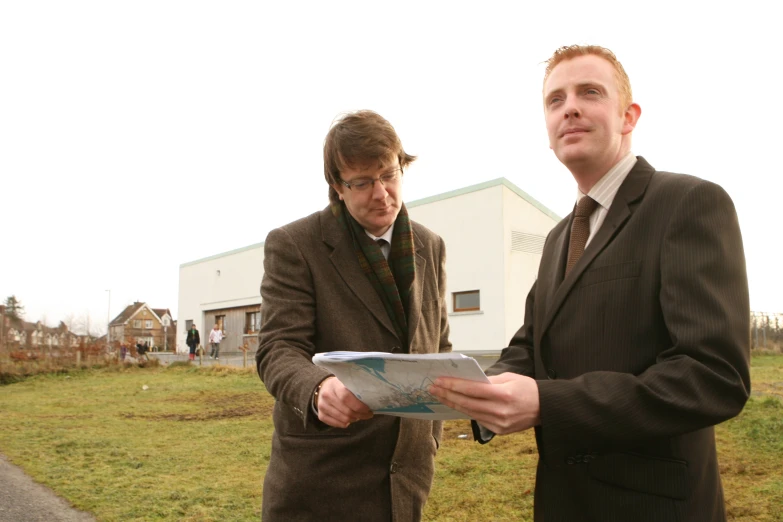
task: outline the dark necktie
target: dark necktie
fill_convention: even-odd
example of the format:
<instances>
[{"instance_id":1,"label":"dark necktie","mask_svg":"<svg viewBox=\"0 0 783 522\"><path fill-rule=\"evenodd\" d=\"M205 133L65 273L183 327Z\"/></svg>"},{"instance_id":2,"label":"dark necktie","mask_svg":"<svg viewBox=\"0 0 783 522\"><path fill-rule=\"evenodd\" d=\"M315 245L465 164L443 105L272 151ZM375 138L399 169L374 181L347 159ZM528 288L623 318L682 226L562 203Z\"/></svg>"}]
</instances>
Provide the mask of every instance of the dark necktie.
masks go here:
<instances>
[{"instance_id":1,"label":"dark necktie","mask_svg":"<svg viewBox=\"0 0 783 522\"><path fill-rule=\"evenodd\" d=\"M583 196L576 206L574 213L574 218L572 223L569 243L567 263L565 271L565 277L570 271L584 252L585 246L590 233L589 220L591 215L598 205L596 201L587 196Z\"/></svg>"},{"instance_id":2,"label":"dark necktie","mask_svg":"<svg viewBox=\"0 0 783 522\"><path fill-rule=\"evenodd\" d=\"M380 248L382 253L387 260L388 262L388 257L384 253L383 247L389 244L386 240L382 238L379 238L375 240L375 241Z\"/></svg>"}]
</instances>

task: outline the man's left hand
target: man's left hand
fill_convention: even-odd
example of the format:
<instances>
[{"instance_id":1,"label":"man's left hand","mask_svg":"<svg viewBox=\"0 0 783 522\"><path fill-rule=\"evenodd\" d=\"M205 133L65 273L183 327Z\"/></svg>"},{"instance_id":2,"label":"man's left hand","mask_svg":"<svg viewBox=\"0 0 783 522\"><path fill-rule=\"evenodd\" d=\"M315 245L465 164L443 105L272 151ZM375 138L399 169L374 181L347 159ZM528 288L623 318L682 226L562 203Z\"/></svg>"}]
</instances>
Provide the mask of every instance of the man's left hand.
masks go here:
<instances>
[{"instance_id":1,"label":"man's left hand","mask_svg":"<svg viewBox=\"0 0 783 522\"><path fill-rule=\"evenodd\" d=\"M536 381L529 377L513 373L504 373L500 375L489 377L490 384L454 378L438 378L429 391L444 404L466 414L483 426L498 434L507 434L526 430L541 423L538 387Z\"/></svg>"}]
</instances>

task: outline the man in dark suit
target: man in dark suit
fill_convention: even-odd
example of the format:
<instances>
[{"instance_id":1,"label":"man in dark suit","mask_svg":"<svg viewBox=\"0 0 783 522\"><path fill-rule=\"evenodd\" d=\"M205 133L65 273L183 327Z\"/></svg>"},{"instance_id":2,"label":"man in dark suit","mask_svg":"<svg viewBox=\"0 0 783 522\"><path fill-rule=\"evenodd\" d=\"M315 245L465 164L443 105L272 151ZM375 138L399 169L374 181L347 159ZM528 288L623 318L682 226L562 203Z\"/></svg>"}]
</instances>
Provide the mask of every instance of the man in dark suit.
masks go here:
<instances>
[{"instance_id":1,"label":"man in dark suit","mask_svg":"<svg viewBox=\"0 0 783 522\"><path fill-rule=\"evenodd\" d=\"M543 89L545 117L551 148L574 177L579 190L574 212L554 227L547 237L537 279L527 298L524 324L489 371L491 385L447 379L437 381L432 393L474 418L474 437L485 443L495 434L506 434L534 427L539 451L534 507L536 521L697 521L712 522L725 520L723 493L719 474L713 426L740 413L749 395L749 300L742 242L736 213L730 198L719 186L695 177L656 171L645 159L631 155L631 134L642 111L632 100L629 78L611 51L594 45L559 48L548 62Z\"/></svg>"},{"instance_id":2,"label":"man in dark suit","mask_svg":"<svg viewBox=\"0 0 783 522\"><path fill-rule=\"evenodd\" d=\"M263 320L256 357L259 375L275 400L271 455L263 486L262 517L264 521L419 521L433 480L435 456L443 423L380 415L376 417L336 378L310 361L316 353L341 350L422 353L451 351L445 301L445 244L439 236L409 219L402 198L403 170L416 158L405 152L391 124L372 111L362 111L344 116L330 130L324 144L324 162L331 206L269 233L264 246L264 275L261 287Z\"/></svg>"}]
</instances>

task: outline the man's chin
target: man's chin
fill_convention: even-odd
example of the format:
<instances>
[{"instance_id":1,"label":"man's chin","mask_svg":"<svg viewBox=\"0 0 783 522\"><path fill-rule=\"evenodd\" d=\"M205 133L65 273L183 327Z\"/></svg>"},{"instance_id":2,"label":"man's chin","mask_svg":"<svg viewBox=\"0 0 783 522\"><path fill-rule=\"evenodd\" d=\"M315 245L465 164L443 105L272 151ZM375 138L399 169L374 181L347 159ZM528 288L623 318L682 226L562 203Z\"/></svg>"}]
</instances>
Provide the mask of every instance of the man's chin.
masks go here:
<instances>
[{"instance_id":1,"label":"man's chin","mask_svg":"<svg viewBox=\"0 0 783 522\"><path fill-rule=\"evenodd\" d=\"M583 150L578 150L574 147L569 149L561 150L555 153L556 157L566 168L576 167L590 161L589 155Z\"/></svg>"}]
</instances>

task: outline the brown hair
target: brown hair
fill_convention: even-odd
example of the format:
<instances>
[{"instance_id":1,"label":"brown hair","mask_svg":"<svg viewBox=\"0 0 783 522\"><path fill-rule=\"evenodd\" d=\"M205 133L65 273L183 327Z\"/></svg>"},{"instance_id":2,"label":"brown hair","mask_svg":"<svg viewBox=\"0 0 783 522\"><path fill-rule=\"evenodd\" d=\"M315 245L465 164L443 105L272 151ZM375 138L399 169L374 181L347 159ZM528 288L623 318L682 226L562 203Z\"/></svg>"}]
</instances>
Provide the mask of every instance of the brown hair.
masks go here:
<instances>
[{"instance_id":1,"label":"brown hair","mask_svg":"<svg viewBox=\"0 0 783 522\"><path fill-rule=\"evenodd\" d=\"M346 114L336 120L325 139L324 146L324 174L329 187L329 198L331 203L339 202L339 197L332 185L340 182L340 172L346 168L361 167L376 161L383 163L391 162L396 157L402 170L417 158L405 152L400 140L391 124L377 113L369 110L363 110Z\"/></svg>"},{"instance_id":2,"label":"brown hair","mask_svg":"<svg viewBox=\"0 0 783 522\"><path fill-rule=\"evenodd\" d=\"M610 63L614 68L617 85L620 95L621 109L623 110L629 106L633 101L631 85L630 80L622 65L612 51L604 47L592 45L571 45L558 48L546 62L546 67L544 79L545 83L553 69L562 62L579 56L594 55L604 59Z\"/></svg>"}]
</instances>

